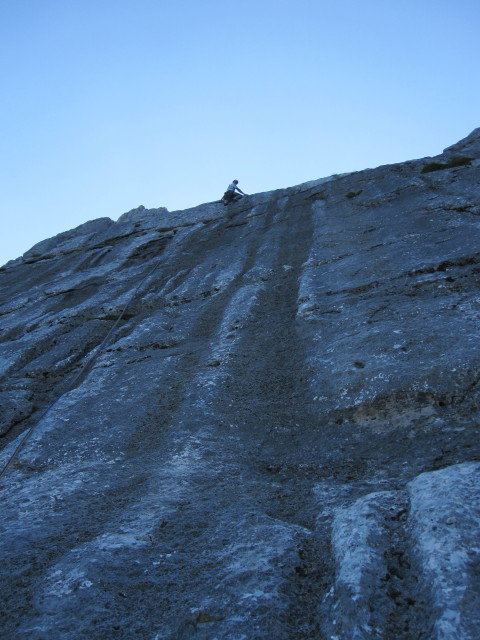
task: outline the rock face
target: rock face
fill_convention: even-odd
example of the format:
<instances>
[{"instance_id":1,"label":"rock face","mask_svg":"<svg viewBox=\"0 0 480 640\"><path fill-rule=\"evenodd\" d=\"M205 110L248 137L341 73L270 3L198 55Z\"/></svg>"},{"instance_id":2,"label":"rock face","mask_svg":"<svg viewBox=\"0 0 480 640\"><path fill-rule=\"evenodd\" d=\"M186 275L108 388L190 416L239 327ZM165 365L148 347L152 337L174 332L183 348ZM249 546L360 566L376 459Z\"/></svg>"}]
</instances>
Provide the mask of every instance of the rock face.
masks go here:
<instances>
[{"instance_id":1,"label":"rock face","mask_svg":"<svg viewBox=\"0 0 480 640\"><path fill-rule=\"evenodd\" d=\"M480 133L480 128L439 156L315 181L295 187L251 196L226 208L215 202L181 212L137 208L115 222L101 218L45 241L0 269L1 464L6 462L25 431L36 424L32 436L0 483L2 509L0 547L1 638L5 640L307 640L475 640L480 626L480 441L479 437L480 287ZM124 314L102 352L95 351L123 310Z\"/></svg>"}]
</instances>

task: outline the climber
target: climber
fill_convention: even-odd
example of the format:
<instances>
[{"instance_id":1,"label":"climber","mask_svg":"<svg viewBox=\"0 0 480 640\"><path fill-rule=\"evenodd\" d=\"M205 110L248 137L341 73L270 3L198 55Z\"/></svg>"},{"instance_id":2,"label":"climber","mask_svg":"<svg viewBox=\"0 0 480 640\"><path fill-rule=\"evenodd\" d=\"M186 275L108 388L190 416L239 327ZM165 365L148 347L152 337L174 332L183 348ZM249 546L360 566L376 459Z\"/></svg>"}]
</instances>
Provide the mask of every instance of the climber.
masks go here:
<instances>
[{"instance_id":1,"label":"climber","mask_svg":"<svg viewBox=\"0 0 480 640\"><path fill-rule=\"evenodd\" d=\"M228 187L222 198L220 202L221 202L225 205L238 200L242 198L245 194L238 186L238 180L235 179ZM239 193L234 193L237 191Z\"/></svg>"}]
</instances>

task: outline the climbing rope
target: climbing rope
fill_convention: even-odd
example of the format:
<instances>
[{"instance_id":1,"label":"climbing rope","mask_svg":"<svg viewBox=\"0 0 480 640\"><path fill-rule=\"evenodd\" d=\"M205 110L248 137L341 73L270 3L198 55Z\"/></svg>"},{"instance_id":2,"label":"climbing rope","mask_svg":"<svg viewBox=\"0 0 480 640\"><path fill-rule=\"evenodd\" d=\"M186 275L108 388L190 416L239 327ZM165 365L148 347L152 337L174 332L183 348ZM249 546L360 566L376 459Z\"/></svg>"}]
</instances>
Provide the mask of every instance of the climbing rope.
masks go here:
<instances>
[{"instance_id":1,"label":"climbing rope","mask_svg":"<svg viewBox=\"0 0 480 640\"><path fill-rule=\"evenodd\" d=\"M159 267L161 260L159 260L153 268L142 278L125 305L120 314L100 344L89 359L84 363L79 372L54 401L50 403L40 416L27 431L1 471L0 474L0 479L5 475L8 469L18 456L20 452L36 428L41 422L56 403L67 393L77 386L82 378L93 365L108 343L111 336L112 336L125 314L127 309L135 298L142 285Z\"/></svg>"}]
</instances>

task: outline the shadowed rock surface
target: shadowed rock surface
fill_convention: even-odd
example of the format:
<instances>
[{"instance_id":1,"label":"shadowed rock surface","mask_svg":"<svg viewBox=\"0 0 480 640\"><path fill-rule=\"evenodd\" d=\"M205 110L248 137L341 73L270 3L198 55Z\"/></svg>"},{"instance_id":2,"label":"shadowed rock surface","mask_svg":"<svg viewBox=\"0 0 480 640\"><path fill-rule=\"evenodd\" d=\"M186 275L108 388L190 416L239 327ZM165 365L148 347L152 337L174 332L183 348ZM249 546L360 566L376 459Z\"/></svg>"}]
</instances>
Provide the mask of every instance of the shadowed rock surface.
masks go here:
<instances>
[{"instance_id":1,"label":"shadowed rock surface","mask_svg":"<svg viewBox=\"0 0 480 640\"><path fill-rule=\"evenodd\" d=\"M476 640L480 626L480 457L479 422L480 338L480 133L479 129L438 156L314 181L299 186L251 196L226 208L215 202L179 212L139 207L114 222L104 217L44 241L0 269L0 428L3 465L28 427L57 399L1 482L0 637L5 640ZM63 393L107 334L139 283L139 289L106 347L72 390Z\"/></svg>"}]
</instances>

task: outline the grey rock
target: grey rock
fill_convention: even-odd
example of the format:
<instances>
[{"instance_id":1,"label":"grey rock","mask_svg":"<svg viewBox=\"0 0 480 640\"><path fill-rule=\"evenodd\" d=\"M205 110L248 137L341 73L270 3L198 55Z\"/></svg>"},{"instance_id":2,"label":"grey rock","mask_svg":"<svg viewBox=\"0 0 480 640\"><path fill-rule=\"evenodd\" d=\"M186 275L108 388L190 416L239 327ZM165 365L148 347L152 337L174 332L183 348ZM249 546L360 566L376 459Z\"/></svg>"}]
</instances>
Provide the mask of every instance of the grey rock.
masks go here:
<instances>
[{"instance_id":1,"label":"grey rock","mask_svg":"<svg viewBox=\"0 0 480 640\"><path fill-rule=\"evenodd\" d=\"M478 623L478 515L479 406L480 138L479 129L438 156L313 181L293 187L249 196L226 208L216 201L183 211L138 207L114 221L102 218L44 241L0 269L0 404L2 408L0 464L6 462L28 427L36 428L0 484L2 502L0 588L2 604L1 637L10 640L146 639L253 640L472 638ZM450 166L458 155L473 158L466 165ZM431 161L442 167L422 174Z\"/></svg>"},{"instance_id":2,"label":"grey rock","mask_svg":"<svg viewBox=\"0 0 480 640\"><path fill-rule=\"evenodd\" d=\"M48 259L51 253L79 251L82 245L86 244L99 232L109 227L114 222L109 218L100 218L83 224L70 231L63 232L49 239L39 242L23 255L24 261L35 260L35 258Z\"/></svg>"},{"instance_id":3,"label":"grey rock","mask_svg":"<svg viewBox=\"0 0 480 640\"><path fill-rule=\"evenodd\" d=\"M410 501L401 491L379 492L366 495L347 508L338 509L334 517L332 539L336 570L335 580L322 605L325 637L372 639L391 638L417 638L475 640L480 624L480 598L477 569L480 556L480 494L479 489L480 463L464 463L450 466L438 471L421 474L408 485Z\"/></svg>"},{"instance_id":4,"label":"grey rock","mask_svg":"<svg viewBox=\"0 0 480 640\"><path fill-rule=\"evenodd\" d=\"M471 462L456 465L431 473L422 474L409 484L411 499L411 526L415 539L414 552L419 559L420 569L419 574L420 584L425 590L432 605L429 609L433 629L432 638L457 638L461 640L472 640L477 637L480 626L480 596L478 581L478 570L480 558L480 463Z\"/></svg>"},{"instance_id":5,"label":"grey rock","mask_svg":"<svg viewBox=\"0 0 480 640\"><path fill-rule=\"evenodd\" d=\"M122 222L129 221L138 222L142 221L146 218L151 220L152 210L147 210L142 204L140 206L125 213L119 217L117 222ZM156 213L159 214L168 213L168 209L162 207L155 210Z\"/></svg>"},{"instance_id":6,"label":"grey rock","mask_svg":"<svg viewBox=\"0 0 480 640\"><path fill-rule=\"evenodd\" d=\"M19 389L4 391L0 392L0 437L5 435L12 427L32 413L33 407L30 392Z\"/></svg>"}]
</instances>

